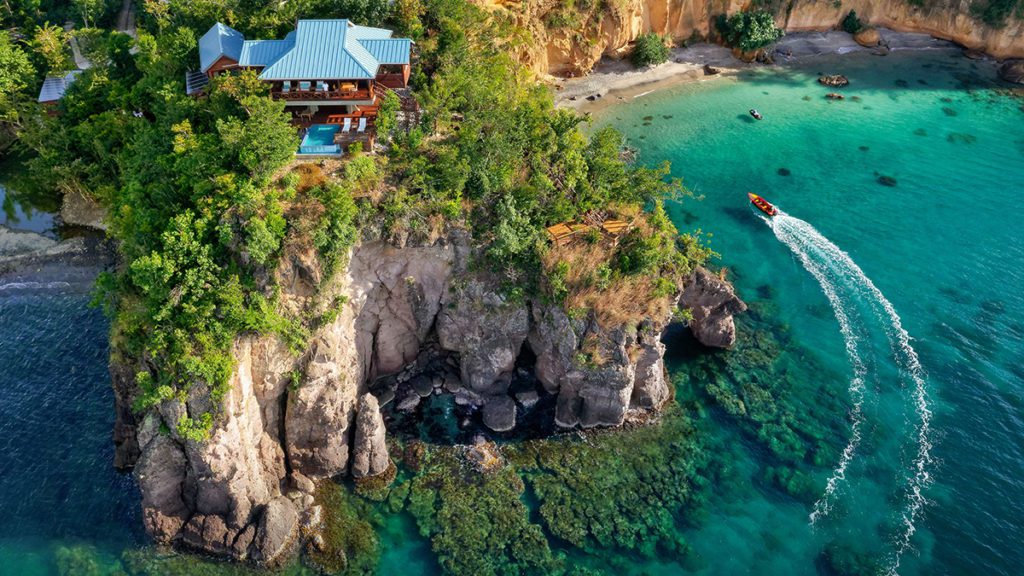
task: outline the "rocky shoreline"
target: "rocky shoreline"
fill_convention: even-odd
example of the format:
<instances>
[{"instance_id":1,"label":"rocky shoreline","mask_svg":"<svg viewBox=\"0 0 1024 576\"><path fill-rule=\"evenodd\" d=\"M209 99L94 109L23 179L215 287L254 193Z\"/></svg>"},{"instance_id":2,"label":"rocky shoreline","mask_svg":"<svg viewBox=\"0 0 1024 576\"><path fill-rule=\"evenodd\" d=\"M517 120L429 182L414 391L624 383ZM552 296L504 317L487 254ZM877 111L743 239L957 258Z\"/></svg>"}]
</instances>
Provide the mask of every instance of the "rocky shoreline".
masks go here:
<instances>
[{"instance_id":1,"label":"rocky shoreline","mask_svg":"<svg viewBox=\"0 0 1024 576\"><path fill-rule=\"evenodd\" d=\"M354 249L347 269L325 280L313 254L288 253L278 271L285 306L298 310L316 309L319 302L345 301L335 320L315 332L305 353L294 358L277 336L244 336L235 343L235 374L209 441L198 442L180 437L174 425L180 417L209 410L207 395L195 391L183 402L172 398L144 416L131 411L140 360L112 355L111 370L117 403L116 457L119 468L133 468L141 491L145 529L157 541L224 557L273 566L288 556L299 538L314 547L321 511L313 498L319 481L350 475L360 483L388 484L395 471L388 448L385 412L416 418L431 396L451 395L467 435L512 433L519 427L556 430L617 426L657 413L670 398L661 337L671 318L649 318L635 325L602 326L590 317L572 318L559 306L534 300L509 300L491 277L469 266L475 254L466 232L454 231L432 244L396 246L382 241L365 241ZM732 316L746 308L726 282L700 268L681 290L680 306L694 310L691 327L704 344L727 348L736 340ZM585 345L593 354L580 354Z\"/></svg>"}]
</instances>

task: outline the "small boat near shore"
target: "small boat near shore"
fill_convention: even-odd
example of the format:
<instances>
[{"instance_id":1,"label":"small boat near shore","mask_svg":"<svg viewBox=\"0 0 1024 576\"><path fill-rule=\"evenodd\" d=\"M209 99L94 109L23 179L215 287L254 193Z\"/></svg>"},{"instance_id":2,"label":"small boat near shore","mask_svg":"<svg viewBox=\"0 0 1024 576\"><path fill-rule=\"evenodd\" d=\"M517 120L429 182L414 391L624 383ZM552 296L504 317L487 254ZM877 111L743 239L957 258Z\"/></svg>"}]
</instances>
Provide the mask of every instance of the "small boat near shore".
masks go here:
<instances>
[{"instance_id":1,"label":"small boat near shore","mask_svg":"<svg viewBox=\"0 0 1024 576\"><path fill-rule=\"evenodd\" d=\"M749 109L749 114L754 118L758 120L762 120L763 118L762 114L757 110L755 109L751 109L750 111Z\"/></svg>"},{"instance_id":2,"label":"small boat near shore","mask_svg":"<svg viewBox=\"0 0 1024 576\"><path fill-rule=\"evenodd\" d=\"M770 217L774 216L778 214L778 209L768 201L756 194L748 193L748 196L752 204Z\"/></svg>"}]
</instances>

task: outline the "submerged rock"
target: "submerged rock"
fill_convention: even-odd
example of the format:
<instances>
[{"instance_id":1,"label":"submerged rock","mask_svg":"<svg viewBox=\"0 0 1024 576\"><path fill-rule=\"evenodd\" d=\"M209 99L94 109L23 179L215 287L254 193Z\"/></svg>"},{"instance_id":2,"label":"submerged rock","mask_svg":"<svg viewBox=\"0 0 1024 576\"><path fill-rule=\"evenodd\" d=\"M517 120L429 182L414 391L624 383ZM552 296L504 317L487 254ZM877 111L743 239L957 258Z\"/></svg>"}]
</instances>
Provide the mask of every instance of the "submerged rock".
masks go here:
<instances>
[{"instance_id":1,"label":"submerged rock","mask_svg":"<svg viewBox=\"0 0 1024 576\"><path fill-rule=\"evenodd\" d=\"M679 300L679 306L691 310L692 318L689 325L696 338L707 347L729 348L735 344L736 332L733 315L746 311L747 305L737 297L733 288L729 283L702 267L698 267L692 275Z\"/></svg>"},{"instance_id":2,"label":"submerged rock","mask_svg":"<svg viewBox=\"0 0 1024 576\"><path fill-rule=\"evenodd\" d=\"M254 559L263 565L270 566L278 565L288 554L298 535L299 517L298 511L294 503L286 497L279 496L267 504L256 528L253 555Z\"/></svg>"},{"instance_id":3,"label":"submerged rock","mask_svg":"<svg viewBox=\"0 0 1024 576\"><path fill-rule=\"evenodd\" d=\"M1009 60L1000 66L998 73L999 77L1006 81L1019 84L1024 84L1024 60Z\"/></svg>"},{"instance_id":4,"label":"submerged rock","mask_svg":"<svg viewBox=\"0 0 1024 576\"><path fill-rule=\"evenodd\" d=\"M377 400L371 393L365 393L359 401L353 452L352 475L356 478L361 478L378 475L387 471L391 463L386 444L386 431Z\"/></svg>"}]
</instances>

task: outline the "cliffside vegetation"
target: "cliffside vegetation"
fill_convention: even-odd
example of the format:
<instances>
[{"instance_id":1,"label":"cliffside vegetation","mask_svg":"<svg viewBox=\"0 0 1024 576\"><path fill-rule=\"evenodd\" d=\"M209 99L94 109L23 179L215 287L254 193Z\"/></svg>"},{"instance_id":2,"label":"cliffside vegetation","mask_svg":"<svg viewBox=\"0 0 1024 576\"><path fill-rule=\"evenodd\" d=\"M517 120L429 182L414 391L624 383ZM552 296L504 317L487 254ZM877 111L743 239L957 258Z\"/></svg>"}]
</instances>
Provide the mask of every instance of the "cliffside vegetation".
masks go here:
<instances>
[{"instance_id":1,"label":"cliffside vegetation","mask_svg":"<svg viewBox=\"0 0 1024 576\"><path fill-rule=\"evenodd\" d=\"M402 0L391 5L361 0L292 2L255 7L237 2L146 2L137 43L122 33L94 33L88 46L96 66L82 73L60 104L58 117L23 109L21 143L35 153L28 167L40 184L64 192L80 192L106 206L111 235L117 239L123 266L100 279L97 299L113 317L112 342L117 360L135 366L138 411L172 400L189 403L193 410L177 422L177 434L198 441L208 436L233 368L231 345L240 333L277 333L299 354L308 336L328 316L282 309L276 271L281 254L314 247L326 279L361 233L383 235L398 243L430 242L452 228L468 229L510 298L532 295L566 303L584 315L604 302L630 304L630 310L603 310L601 319L634 318L647 312L646 298L663 308L679 279L707 254L693 238L682 241L659 207L663 198L685 193L679 181L668 178L668 167L648 168L624 160L622 137L606 130L589 139L581 130L582 117L553 107L551 95L508 52L519 30L464 0ZM184 72L198 63L197 37L216 20L226 21L247 34L280 34L305 15L352 18L371 24L386 24L417 40L414 87L425 114L395 130L396 98L386 98L381 129L393 136L385 153L370 155L352 149L342 164L294 166L297 135L281 102L271 100L264 85L249 73L217 78L202 99L184 95ZM619 241L599 235L590 241L597 266L586 269L573 255L549 250L544 227L597 214L628 219L632 230ZM18 64L19 50L7 43L0 55ZM14 75L8 92L29 91ZM653 218L643 212L643 206L655 208ZM598 297L619 291L619 299Z\"/></svg>"}]
</instances>

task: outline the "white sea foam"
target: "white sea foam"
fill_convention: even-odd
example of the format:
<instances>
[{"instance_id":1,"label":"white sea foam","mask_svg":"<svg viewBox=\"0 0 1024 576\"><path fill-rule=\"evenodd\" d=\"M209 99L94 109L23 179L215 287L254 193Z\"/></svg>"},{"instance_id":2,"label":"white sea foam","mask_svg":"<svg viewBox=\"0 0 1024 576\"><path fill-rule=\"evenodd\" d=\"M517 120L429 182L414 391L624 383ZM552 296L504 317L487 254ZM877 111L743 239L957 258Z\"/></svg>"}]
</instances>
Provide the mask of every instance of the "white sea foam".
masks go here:
<instances>
[{"instance_id":1,"label":"white sea foam","mask_svg":"<svg viewBox=\"0 0 1024 576\"><path fill-rule=\"evenodd\" d=\"M25 282L13 282L0 284L0 292L6 291L29 290L60 289L70 287L70 283L61 281L47 282L42 282L29 281Z\"/></svg>"},{"instance_id":2,"label":"white sea foam","mask_svg":"<svg viewBox=\"0 0 1024 576\"><path fill-rule=\"evenodd\" d=\"M928 391L923 369L916 351L910 343L911 339L894 307L847 253L826 238L807 222L791 217L780 211L770 224L778 237L779 230L793 242L813 246L848 275L856 288L865 290L882 310L888 322L887 335L893 343L897 362L913 383L913 398L918 422L916 428L917 453L911 466L906 489L907 503L901 513L902 529L895 539L893 551L887 559L886 574L897 575L902 556L911 546L911 540L916 530L916 521L927 503L924 491L931 482L930 469L933 462L930 424L932 414L929 405ZM805 265L813 276L816 265L809 266Z\"/></svg>"},{"instance_id":3,"label":"white sea foam","mask_svg":"<svg viewBox=\"0 0 1024 576\"><path fill-rule=\"evenodd\" d=\"M789 248L818 282L830 303L840 328L848 358L853 369L849 385L849 393L853 404L849 416L851 427L851 436L841 455L840 459L827 481L823 495L815 503L809 518L812 525L820 518L828 515L832 507L832 498L840 484L845 480L848 467L853 460L862 438L861 431L863 419L864 381L867 372L867 368L858 351L857 346L858 339L852 324L851 315L855 310L849 311L838 291L835 281L822 264L814 260L809 246L794 234L784 224L785 216L779 215L777 220L768 221L777 238Z\"/></svg>"}]
</instances>

